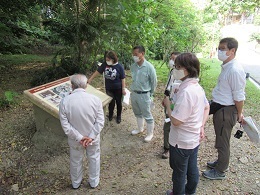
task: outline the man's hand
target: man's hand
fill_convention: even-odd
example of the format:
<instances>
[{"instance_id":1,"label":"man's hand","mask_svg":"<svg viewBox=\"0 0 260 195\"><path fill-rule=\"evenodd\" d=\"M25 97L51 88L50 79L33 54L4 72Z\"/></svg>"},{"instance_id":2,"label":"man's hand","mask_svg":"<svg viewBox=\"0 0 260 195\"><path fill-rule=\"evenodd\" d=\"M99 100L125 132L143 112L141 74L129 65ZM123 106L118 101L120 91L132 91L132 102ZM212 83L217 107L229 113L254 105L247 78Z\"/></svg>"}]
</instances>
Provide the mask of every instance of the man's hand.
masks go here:
<instances>
[{"instance_id":1,"label":"man's hand","mask_svg":"<svg viewBox=\"0 0 260 195\"><path fill-rule=\"evenodd\" d=\"M241 113L242 114L238 115L237 121L241 124L244 124L245 123L243 114Z\"/></svg>"},{"instance_id":2,"label":"man's hand","mask_svg":"<svg viewBox=\"0 0 260 195\"><path fill-rule=\"evenodd\" d=\"M88 137L83 137L81 141L80 140L80 144L82 144L82 146L86 148L87 146L92 144L93 139L92 139Z\"/></svg>"}]
</instances>

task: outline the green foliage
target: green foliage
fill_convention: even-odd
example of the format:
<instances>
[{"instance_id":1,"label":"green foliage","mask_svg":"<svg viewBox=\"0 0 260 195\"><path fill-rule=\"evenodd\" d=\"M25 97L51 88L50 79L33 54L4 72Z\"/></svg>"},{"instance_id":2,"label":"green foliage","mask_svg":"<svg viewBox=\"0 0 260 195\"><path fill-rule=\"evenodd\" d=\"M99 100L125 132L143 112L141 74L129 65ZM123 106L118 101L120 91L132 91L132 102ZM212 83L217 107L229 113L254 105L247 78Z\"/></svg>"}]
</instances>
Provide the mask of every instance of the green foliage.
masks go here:
<instances>
[{"instance_id":1,"label":"green foliage","mask_svg":"<svg viewBox=\"0 0 260 195\"><path fill-rule=\"evenodd\" d=\"M13 91L5 91L4 96L5 97L0 97L0 109L6 108L11 106L11 105L16 103L16 99L18 95L19 94Z\"/></svg>"},{"instance_id":2,"label":"green foliage","mask_svg":"<svg viewBox=\"0 0 260 195\"><path fill-rule=\"evenodd\" d=\"M117 1L109 1L106 5L106 9L104 14L107 14L105 18L105 22L102 29L101 34L102 39L100 40L102 44L101 48L104 50L115 50L118 54L120 60L124 65L125 67L129 67L132 61L131 58L131 51L133 46L138 45L142 45L146 48L146 52L147 56L153 54L149 49L159 37L163 30L158 25L153 16L158 10L159 3L156 1L147 0L149 1L132 1L124 0L119 2Z\"/></svg>"},{"instance_id":3,"label":"green foliage","mask_svg":"<svg viewBox=\"0 0 260 195\"><path fill-rule=\"evenodd\" d=\"M254 25L259 26L260 26L260 15L256 15L254 19Z\"/></svg>"},{"instance_id":4,"label":"green foliage","mask_svg":"<svg viewBox=\"0 0 260 195\"><path fill-rule=\"evenodd\" d=\"M49 53L53 51L53 49L49 43L53 43L54 39L58 40L54 33L51 32L48 28L44 29L42 18L42 2L37 1L33 0L16 1L15 3L11 1L6 1L4 0L0 2L0 53L3 54L41 53Z\"/></svg>"},{"instance_id":5,"label":"green foliage","mask_svg":"<svg viewBox=\"0 0 260 195\"><path fill-rule=\"evenodd\" d=\"M170 70L167 65L167 63L165 66L161 66L161 62L163 61L159 60L153 60L149 59L149 63L150 61L154 66L155 67L157 76L158 82L163 83L167 84L166 83L168 78L168 76Z\"/></svg>"},{"instance_id":6,"label":"green foliage","mask_svg":"<svg viewBox=\"0 0 260 195\"><path fill-rule=\"evenodd\" d=\"M213 0L207 5L209 6L205 9L211 10L213 14L215 14L217 17L217 14L221 14L223 18L219 18L220 21L222 25L226 25L229 20L228 18L234 14L234 13L244 15L246 16L250 14L254 13L259 9L260 5L259 0L242 0L244 1L238 0L231 0L233 1L227 0Z\"/></svg>"},{"instance_id":7,"label":"green foliage","mask_svg":"<svg viewBox=\"0 0 260 195\"><path fill-rule=\"evenodd\" d=\"M260 43L260 32L256 32L252 33L250 37L250 41L256 41L259 45Z\"/></svg>"},{"instance_id":8,"label":"green foliage","mask_svg":"<svg viewBox=\"0 0 260 195\"><path fill-rule=\"evenodd\" d=\"M60 79L67 76L72 75L76 73L80 73L85 74L86 72L86 67L77 65L75 59L71 58L71 56L63 56L60 60L59 58L58 60L59 56L57 56L54 59L59 61L57 65L38 71L32 79L31 84L33 86L37 86L53 81Z\"/></svg>"},{"instance_id":9,"label":"green foliage","mask_svg":"<svg viewBox=\"0 0 260 195\"><path fill-rule=\"evenodd\" d=\"M207 67L204 71L202 68L201 74L200 83L203 88L204 88L206 95L208 99L212 99L212 91L215 86L217 82L218 76L220 74L221 68L221 62L216 59L200 58L200 63L206 66Z\"/></svg>"},{"instance_id":10,"label":"green foliage","mask_svg":"<svg viewBox=\"0 0 260 195\"><path fill-rule=\"evenodd\" d=\"M103 17L100 17L100 11L103 7L102 1L83 1L73 0L75 1L66 0L60 4L56 2L55 6L52 11L53 15L47 19L43 24L54 33L54 35L58 37L65 46L66 47L62 50L62 54L61 58L69 56L73 61L73 65L79 66L79 70L86 66L86 64L90 64L96 60L96 56L101 52L98 52L99 48L101 48L101 44L104 44L100 40L100 34L102 30L102 25L104 22Z\"/></svg>"},{"instance_id":11,"label":"green foliage","mask_svg":"<svg viewBox=\"0 0 260 195\"><path fill-rule=\"evenodd\" d=\"M49 0L45 1L27 0L19 0L15 3L4 0L0 2L0 53L5 54L38 52L42 49L46 52L54 52L49 48L50 44L62 44L64 49L56 54L61 60L53 59L54 64L65 62L69 57L71 61L71 66L79 66L77 70L82 70L86 68L91 69L94 67L99 55L103 55L105 50L114 50L118 54L120 62L127 68L131 63L131 50L134 45L141 44L145 46L147 58L168 60L168 55L173 51L203 53L208 55L209 52L219 38L219 30L221 26L218 22L220 13L225 17L235 12L246 14L251 13L259 7L259 1L255 0L249 0L241 1L215 0L208 2L208 7L204 10L200 10L192 4L190 0L151 0L139 1L135 0L131 1L127 0L118 1L114 0L101 0L97 1L93 0L86 1L78 0Z\"/></svg>"},{"instance_id":12,"label":"green foliage","mask_svg":"<svg viewBox=\"0 0 260 195\"><path fill-rule=\"evenodd\" d=\"M260 112L260 108L259 104L260 100L260 90L255 88L257 87L251 82L247 82L246 87L246 93L245 108L246 110L244 115L247 116L259 116Z\"/></svg>"},{"instance_id":13,"label":"green foliage","mask_svg":"<svg viewBox=\"0 0 260 195\"><path fill-rule=\"evenodd\" d=\"M36 0L16 0L15 2L13 1L5 0L1 0L0 2L0 6L1 22L14 21L16 21L18 18L24 20L29 18L32 11L32 7L34 7L39 2Z\"/></svg>"},{"instance_id":14,"label":"green foliage","mask_svg":"<svg viewBox=\"0 0 260 195\"><path fill-rule=\"evenodd\" d=\"M36 75L38 76L34 76L32 79L31 83L32 87L38 86L49 82L57 80L64 77L67 77L68 75L65 69L59 66L57 67L53 67L47 68L37 72Z\"/></svg>"},{"instance_id":15,"label":"green foliage","mask_svg":"<svg viewBox=\"0 0 260 195\"><path fill-rule=\"evenodd\" d=\"M203 61L205 60L200 60L200 73L199 78L200 82L202 82L203 78L204 80L207 75L207 71L210 70L210 63L208 62ZM214 59L212 59L211 62L212 63L216 60Z\"/></svg>"}]
</instances>

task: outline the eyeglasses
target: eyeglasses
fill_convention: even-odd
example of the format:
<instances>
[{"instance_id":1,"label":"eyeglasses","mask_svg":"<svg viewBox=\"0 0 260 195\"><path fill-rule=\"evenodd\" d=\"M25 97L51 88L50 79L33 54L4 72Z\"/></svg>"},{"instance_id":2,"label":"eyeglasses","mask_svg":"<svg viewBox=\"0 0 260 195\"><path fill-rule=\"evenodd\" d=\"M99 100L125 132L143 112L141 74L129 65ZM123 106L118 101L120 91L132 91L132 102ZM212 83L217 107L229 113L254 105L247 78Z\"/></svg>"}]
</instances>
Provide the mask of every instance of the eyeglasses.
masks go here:
<instances>
[{"instance_id":1,"label":"eyeglasses","mask_svg":"<svg viewBox=\"0 0 260 195\"><path fill-rule=\"evenodd\" d=\"M178 70L182 67L179 65L175 65L172 67Z\"/></svg>"}]
</instances>

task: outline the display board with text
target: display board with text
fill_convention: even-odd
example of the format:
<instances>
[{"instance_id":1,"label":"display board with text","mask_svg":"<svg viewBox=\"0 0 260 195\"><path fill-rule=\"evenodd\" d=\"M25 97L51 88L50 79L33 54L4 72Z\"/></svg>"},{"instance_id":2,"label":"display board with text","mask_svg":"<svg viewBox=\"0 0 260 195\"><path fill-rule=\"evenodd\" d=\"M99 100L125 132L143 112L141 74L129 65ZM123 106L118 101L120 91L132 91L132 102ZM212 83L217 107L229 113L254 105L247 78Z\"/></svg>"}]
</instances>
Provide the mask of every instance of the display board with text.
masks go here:
<instances>
[{"instance_id":1,"label":"display board with text","mask_svg":"<svg viewBox=\"0 0 260 195\"><path fill-rule=\"evenodd\" d=\"M70 94L72 91L71 85L69 77L67 77L59 80L42 85L28 90L24 91L25 96L33 103L37 106L41 108L49 113L55 117L58 118L58 111L60 102L62 98ZM111 97L102 92L95 88L90 85L87 85L86 92L95 95L101 99L104 108L111 100Z\"/></svg>"}]
</instances>

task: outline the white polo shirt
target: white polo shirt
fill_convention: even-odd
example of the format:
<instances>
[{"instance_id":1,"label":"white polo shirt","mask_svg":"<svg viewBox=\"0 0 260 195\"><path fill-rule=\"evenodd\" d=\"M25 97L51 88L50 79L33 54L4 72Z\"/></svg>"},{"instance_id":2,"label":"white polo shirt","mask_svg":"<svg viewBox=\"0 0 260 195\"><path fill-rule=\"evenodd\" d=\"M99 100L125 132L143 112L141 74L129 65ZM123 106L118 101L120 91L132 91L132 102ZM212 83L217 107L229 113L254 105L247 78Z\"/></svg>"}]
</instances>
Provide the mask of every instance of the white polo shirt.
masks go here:
<instances>
[{"instance_id":1,"label":"white polo shirt","mask_svg":"<svg viewBox=\"0 0 260 195\"><path fill-rule=\"evenodd\" d=\"M176 102L173 110L171 116L183 122L181 125L177 126L171 125L171 128L169 136L169 143L174 147L178 144L178 148L185 149L193 149L199 145L200 135L200 128L202 125L205 106L209 105L203 89L198 83L198 79L194 78L188 78L181 83L178 91L176 94Z\"/></svg>"},{"instance_id":2,"label":"white polo shirt","mask_svg":"<svg viewBox=\"0 0 260 195\"><path fill-rule=\"evenodd\" d=\"M235 105L234 99L236 101L241 101L245 100L245 93L246 79L246 75L243 68L239 62L235 59L234 59L225 64L222 64L222 69L220 74L218 78L218 82L212 93L213 99L213 101L222 105Z\"/></svg>"}]
</instances>

